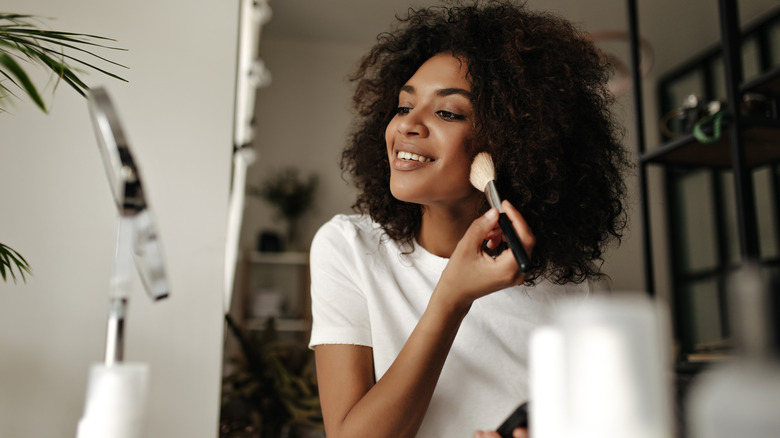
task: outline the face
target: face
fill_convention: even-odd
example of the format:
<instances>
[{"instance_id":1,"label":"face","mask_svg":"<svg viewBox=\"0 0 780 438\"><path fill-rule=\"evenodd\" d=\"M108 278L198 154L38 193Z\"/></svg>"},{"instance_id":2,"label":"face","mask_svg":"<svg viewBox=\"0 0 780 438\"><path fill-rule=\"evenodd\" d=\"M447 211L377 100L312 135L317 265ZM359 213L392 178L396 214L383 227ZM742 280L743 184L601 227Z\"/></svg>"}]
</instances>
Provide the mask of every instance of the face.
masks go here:
<instances>
[{"instance_id":1,"label":"face","mask_svg":"<svg viewBox=\"0 0 780 438\"><path fill-rule=\"evenodd\" d=\"M387 126L385 136L391 171L390 186L393 196L400 200L429 206L462 203L470 199L477 193L469 181L470 166L472 157L466 152L466 142L473 130L473 109L470 97L471 87L466 78L467 66L457 58L449 54L439 54L425 62L400 90L397 113Z\"/></svg>"}]
</instances>

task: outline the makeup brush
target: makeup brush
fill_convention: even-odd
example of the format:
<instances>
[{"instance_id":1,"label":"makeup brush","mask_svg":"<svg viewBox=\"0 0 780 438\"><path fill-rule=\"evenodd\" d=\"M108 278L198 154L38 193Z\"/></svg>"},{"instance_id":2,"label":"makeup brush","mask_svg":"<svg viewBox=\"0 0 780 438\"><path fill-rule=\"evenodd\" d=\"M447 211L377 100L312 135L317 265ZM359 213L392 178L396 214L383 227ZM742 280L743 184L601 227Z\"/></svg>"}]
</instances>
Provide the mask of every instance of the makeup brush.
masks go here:
<instances>
[{"instance_id":1,"label":"makeup brush","mask_svg":"<svg viewBox=\"0 0 780 438\"><path fill-rule=\"evenodd\" d=\"M527 255L520 241L510 220L501 207L501 200L498 194L495 183L495 168L491 155L485 151L477 154L472 163L470 174L470 181L473 186L479 190L484 192L491 206L498 209L499 215L499 224L503 234L515 258L521 272L526 273L530 271L531 266Z\"/></svg>"}]
</instances>

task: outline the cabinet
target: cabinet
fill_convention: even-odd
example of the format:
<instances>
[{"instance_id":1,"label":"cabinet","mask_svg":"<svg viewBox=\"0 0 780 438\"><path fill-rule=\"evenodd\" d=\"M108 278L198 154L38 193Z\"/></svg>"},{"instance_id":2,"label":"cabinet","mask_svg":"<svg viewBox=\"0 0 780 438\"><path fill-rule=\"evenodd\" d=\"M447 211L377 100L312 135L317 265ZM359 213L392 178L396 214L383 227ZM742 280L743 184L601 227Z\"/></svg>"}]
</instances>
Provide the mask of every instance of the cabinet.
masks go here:
<instances>
[{"instance_id":1,"label":"cabinet","mask_svg":"<svg viewBox=\"0 0 780 438\"><path fill-rule=\"evenodd\" d=\"M232 313L241 326L247 329L257 331L265 329L269 317L273 317L276 329L280 335L296 339L302 342L307 342L311 327L311 320L309 286L309 254L305 252L260 252L248 249L243 252L240 262L241 266L239 271L241 276Z\"/></svg>"},{"instance_id":2,"label":"cabinet","mask_svg":"<svg viewBox=\"0 0 780 438\"><path fill-rule=\"evenodd\" d=\"M780 192L780 125L777 108L780 91L780 49L777 42L780 26L780 11L776 11L758 22L740 29L735 0L719 0L721 43L697 56L659 80L659 103L663 113L681 104L681 96L674 93L676 84L693 85L704 101L720 100L726 104L718 142L704 143L691 133L666 141L652 149L645 148L640 78L637 70L638 46L635 42L632 49L636 120L640 210L643 240L646 288L650 294L655 294L653 255L653 240L650 234L648 167L658 166L663 174L663 195L667 201L668 257L672 286L670 293L674 333L679 349L678 362L685 363L701 349L726 344L730 331L725 289L729 286L730 274L746 260L757 260L770 269L780 266L778 219ZM763 115L746 114L742 104L746 95L757 92L768 97L774 109ZM633 41L637 41L636 0L629 0L629 23ZM715 128L705 126L705 133L712 134ZM756 54L746 64L747 52ZM750 79L744 80L746 70Z\"/></svg>"}]
</instances>

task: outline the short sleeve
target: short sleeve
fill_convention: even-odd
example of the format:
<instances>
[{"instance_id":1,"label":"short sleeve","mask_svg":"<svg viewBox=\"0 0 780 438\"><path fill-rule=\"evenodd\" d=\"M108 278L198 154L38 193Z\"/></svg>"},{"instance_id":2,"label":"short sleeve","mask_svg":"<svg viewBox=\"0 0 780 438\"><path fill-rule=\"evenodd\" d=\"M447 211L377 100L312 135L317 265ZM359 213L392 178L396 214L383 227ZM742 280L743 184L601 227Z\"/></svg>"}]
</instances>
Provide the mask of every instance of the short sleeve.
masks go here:
<instances>
[{"instance_id":1,"label":"short sleeve","mask_svg":"<svg viewBox=\"0 0 780 438\"><path fill-rule=\"evenodd\" d=\"M372 346L370 324L366 297L361 285L359 264L363 261L359 258L357 231L354 224L344 216L340 215L323 225L316 234L312 242L310 255L312 322L312 331L309 347L325 344L346 344Z\"/></svg>"}]
</instances>

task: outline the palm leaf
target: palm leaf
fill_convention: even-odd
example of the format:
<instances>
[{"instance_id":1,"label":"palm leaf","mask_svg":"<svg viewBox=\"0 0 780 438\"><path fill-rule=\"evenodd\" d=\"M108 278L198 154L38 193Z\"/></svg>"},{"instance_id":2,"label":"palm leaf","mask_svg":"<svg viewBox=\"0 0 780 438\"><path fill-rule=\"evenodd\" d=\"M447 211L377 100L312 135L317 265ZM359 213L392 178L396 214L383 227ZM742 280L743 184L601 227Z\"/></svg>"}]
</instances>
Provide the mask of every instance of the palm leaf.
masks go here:
<instances>
[{"instance_id":1,"label":"palm leaf","mask_svg":"<svg viewBox=\"0 0 780 438\"><path fill-rule=\"evenodd\" d=\"M52 90L56 90L59 81L63 81L83 96L89 88L80 76L86 71L95 71L112 78L127 82L124 78L98 65L98 61L117 67L128 68L93 51L98 50L126 50L110 45L113 39L97 35L50 30L41 27L34 16L23 14L0 13L0 103L10 97L19 97L11 90L19 90L32 100L41 110L46 111L46 107L38 89L29 77L20 63L22 61L42 67L49 71L57 79ZM0 112L4 112L1 105Z\"/></svg>"},{"instance_id":2,"label":"palm leaf","mask_svg":"<svg viewBox=\"0 0 780 438\"><path fill-rule=\"evenodd\" d=\"M92 52L82 47L77 46L76 44L81 44L98 48L127 51L124 49L95 43L84 39L70 38L61 32L41 32L36 30L32 32L25 29L12 29L18 33L22 33L36 36L35 40L50 43L63 48L71 49L120 67L127 68L123 65ZM20 38L8 32L9 37L19 44L27 45L30 40L26 38ZM53 50L44 46L34 46L50 52L59 53L60 51ZM6 29L0 29L0 35L2 35ZM102 38L95 36L89 36L93 38ZM69 57L80 62L77 58ZM114 41L108 38L103 39Z\"/></svg>"},{"instance_id":3,"label":"palm leaf","mask_svg":"<svg viewBox=\"0 0 780 438\"><path fill-rule=\"evenodd\" d=\"M3 75L10 80L15 85L27 93L27 94L39 108L45 112L47 111L43 100L32 82L27 75L23 68L11 57L4 53L0 53L0 66L3 70Z\"/></svg>"},{"instance_id":4,"label":"palm leaf","mask_svg":"<svg viewBox=\"0 0 780 438\"><path fill-rule=\"evenodd\" d=\"M57 74L58 80L63 80L77 92L83 96L85 96L85 90L88 89L87 85L70 69L67 66L64 62L58 61L44 53L36 53L36 54L42 63L48 67L52 72ZM56 83L54 88L56 89Z\"/></svg>"},{"instance_id":5,"label":"palm leaf","mask_svg":"<svg viewBox=\"0 0 780 438\"><path fill-rule=\"evenodd\" d=\"M31 15L7 13L0 13L0 104L10 97L19 98L13 90L19 90L28 96L42 111L47 112L46 105L38 90L20 63L21 61L44 67L57 78L53 90L61 80L83 96L88 87L78 75L84 72L70 64L75 63L113 78L127 82L124 78L83 59L68 53L69 51L123 68L128 68L95 53L89 49L124 50L103 43L114 39L90 34L56 31L41 28L34 22L38 19ZM0 244L0 275L5 282L9 274L16 283L15 267L22 279L26 282L25 272L31 274L30 266L21 255L10 247ZM5 112L4 108L0 105L0 113Z\"/></svg>"},{"instance_id":6,"label":"palm leaf","mask_svg":"<svg viewBox=\"0 0 780 438\"><path fill-rule=\"evenodd\" d=\"M25 272L31 275L31 270L27 261L15 250L5 245L0 243L0 274L5 282L9 273L15 284L16 282L16 275L14 272L14 266L23 280L26 282Z\"/></svg>"}]
</instances>

